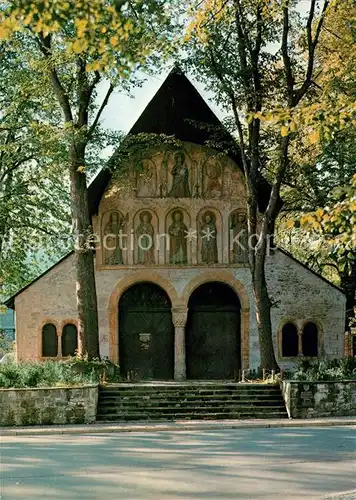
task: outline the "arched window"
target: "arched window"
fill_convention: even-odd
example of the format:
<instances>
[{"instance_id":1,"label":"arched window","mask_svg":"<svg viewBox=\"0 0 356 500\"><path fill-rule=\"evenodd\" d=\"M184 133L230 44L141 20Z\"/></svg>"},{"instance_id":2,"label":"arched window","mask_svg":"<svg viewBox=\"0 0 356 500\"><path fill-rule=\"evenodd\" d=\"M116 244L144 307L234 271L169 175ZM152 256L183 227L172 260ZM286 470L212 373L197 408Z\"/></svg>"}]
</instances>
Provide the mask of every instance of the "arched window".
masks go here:
<instances>
[{"instance_id":1,"label":"arched window","mask_svg":"<svg viewBox=\"0 0 356 500\"><path fill-rule=\"evenodd\" d=\"M58 342L57 333L55 325L51 324L45 324L42 329L42 357L57 357L58 351Z\"/></svg>"},{"instance_id":2,"label":"arched window","mask_svg":"<svg viewBox=\"0 0 356 500\"><path fill-rule=\"evenodd\" d=\"M74 356L78 346L77 335L77 327L73 324L68 324L64 326L62 333L62 357L69 356Z\"/></svg>"},{"instance_id":3,"label":"arched window","mask_svg":"<svg viewBox=\"0 0 356 500\"><path fill-rule=\"evenodd\" d=\"M304 326L302 340L302 355L310 357L314 357L318 356L318 328L315 323L309 322Z\"/></svg>"},{"instance_id":4,"label":"arched window","mask_svg":"<svg viewBox=\"0 0 356 500\"><path fill-rule=\"evenodd\" d=\"M298 356L298 331L296 326L292 323L288 323L283 326L282 331L282 357L294 357Z\"/></svg>"}]
</instances>

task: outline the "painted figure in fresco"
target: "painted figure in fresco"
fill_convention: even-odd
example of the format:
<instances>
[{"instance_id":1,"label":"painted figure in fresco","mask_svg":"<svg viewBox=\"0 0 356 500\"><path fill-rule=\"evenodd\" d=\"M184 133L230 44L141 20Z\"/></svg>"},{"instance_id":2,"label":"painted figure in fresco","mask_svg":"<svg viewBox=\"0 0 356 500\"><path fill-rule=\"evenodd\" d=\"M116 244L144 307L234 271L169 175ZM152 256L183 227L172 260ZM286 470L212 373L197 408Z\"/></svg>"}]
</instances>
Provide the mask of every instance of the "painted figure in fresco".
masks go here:
<instances>
[{"instance_id":1,"label":"painted figure in fresco","mask_svg":"<svg viewBox=\"0 0 356 500\"><path fill-rule=\"evenodd\" d=\"M168 195L170 197L178 198L191 197L191 194L189 186L189 171L187 166L185 162L185 156L184 152L177 152L174 156L174 165L172 171L173 180L172 187Z\"/></svg>"},{"instance_id":2,"label":"painted figure in fresco","mask_svg":"<svg viewBox=\"0 0 356 500\"><path fill-rule=\"evenodd\" d=\"M137 166L136 180L137 196L142 197L156 197L156 172L154 163L146 159L141 160Z\"/></svg>"},{"instance_id":3,"label":"painted figure in fresco","mask_svg":"<svg viewBox=\"0 0 356 500\"><path fill-rule=\"evenodd\" d=\"M128 220L128 214L124 218L117 212L110 212L109 220L104 229L103 234L103 258L104 264L111 265L123 265L123 254L122 250L120 243L120 233L123 229Z\"/></svg>"},{"instance_id":4,"label":"painted figure in fresco","mask_svg":"<svg viewBox=\"0 0 356 500\"><path fill-rule=\"evenodd\" d=\"M184 219L182 210L177 209L172 214L172 223L168 230L170 241L170 255L169 262L172 264L187 264L187 241L186 237L187 227L184 223Z\"/></svg>"},{"instance_id":5,"label":"painted figure in fresco","mask_svg":"<svg viewBox=\"0 0 356 500\"><path fill-rule=\"evenodd\" d=\"M211 264L218 263L217 238L216 218L213 212L208 211L203 214L202 219L200 227L201 247L201 263Z\"/></svg>"},{"instance_id":6,"label":"painted figure in fresco","mask_svg":"<svg viewBox=\"0 0 356 500\"><path fill-rule=\"evenodd\" d=\"M248 262L248 235L247 220L246 213L242 211L235 211L231 216L231 227L230 225L231 232L231 236L232 244L230 249L232 250L232 263L244 263Z\"/></svg>"},{"instance_id":7,"label":"painted figure in fresco","mask_svg":"<svg viewBox=\"0 0 356 500\"><path fill-rule=\"evenodd\" d=\"M152 220L152 214L148 211L144 211L140 213L140 223L136 230L137 244L137 264L155 264L154 247L154 228L151 222Z\"/></svg>"},{"instance_id":8,"label":"painted figure in fresco","mask_svg":"<svg viewBox=\"0 0 356 500\"><path fill-rule=\"evenodd\" d=\"M221 166L217 164L213 164L209 163L206 167L207 182L205 196L211 198L216 198L221 197L222 192L221 179L220 181L221 175Z\"/></svg>"}]
</instances>

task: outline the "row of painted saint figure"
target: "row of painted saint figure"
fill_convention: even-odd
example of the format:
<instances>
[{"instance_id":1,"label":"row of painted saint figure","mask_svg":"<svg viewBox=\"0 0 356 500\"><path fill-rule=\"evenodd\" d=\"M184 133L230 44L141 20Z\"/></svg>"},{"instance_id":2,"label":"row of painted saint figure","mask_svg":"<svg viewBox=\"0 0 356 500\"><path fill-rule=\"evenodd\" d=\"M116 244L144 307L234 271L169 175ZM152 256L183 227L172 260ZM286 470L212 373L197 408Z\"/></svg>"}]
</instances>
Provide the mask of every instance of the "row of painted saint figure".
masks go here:
<instances>
[{"instance_id":1,"label":"row of painted saint figure","mask_svg":"<svg viewBox=\"0 0 356 500\"><path fill-rule=\"evenodd\" d=\"M171 215L172 221L168 229L168 235L169 263L173 265L181 265L188 264L188 244L195 239L198 239L199 262L205 264L215 264L219 263L218 250L218 233L215 214L208 210L204 212L199 222L197 230L189 229L184 221L184 212L180 209L175 209ZM116 212L112 212L103 232L103 262L108 265L124 265L122 238L119 236L128 221L128 216L121 216ZM155 230L153 225L151 212L144 210L139 215L140 222L134 233L136 237L135 263L140 264L155 264ZM230 262L235 263L243 263L247 262L248 243L245 214L237 211L230 216L230 236L232 240L230 246Z\"/></svg>"}]
</instances>

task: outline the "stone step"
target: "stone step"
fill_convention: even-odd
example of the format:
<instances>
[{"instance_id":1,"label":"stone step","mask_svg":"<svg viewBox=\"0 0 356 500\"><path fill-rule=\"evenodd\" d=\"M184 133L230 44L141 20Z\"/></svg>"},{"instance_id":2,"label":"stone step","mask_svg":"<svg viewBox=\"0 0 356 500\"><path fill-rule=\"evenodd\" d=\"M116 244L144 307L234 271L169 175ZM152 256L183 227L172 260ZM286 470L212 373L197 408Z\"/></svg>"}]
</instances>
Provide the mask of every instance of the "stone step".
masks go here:
<instances>
[{"instance_id":1,"label":"stone step","mask_svg":"<svg viewBox=\"0 0 356 500\"><path fill-rule=\"evenodd\" d=\"M253 400L237 400L233 399L221 400L207 398L204 400L196 399L188 400L182 399L173 401L161 400L149 400L135 399L137 400L129 399L104 399L100 401L101 407L110 407L114 406L127 407L155 407L159 406L170 407L184 406L189 407L208 405L224 406L227 404L233 404L236 406L242 406L246 405L251 406L273 406L277 404L284 405L282 398L276 398Z\"/></svg>"},{"instance_id":2,"label":"stone step","mask_svg":"<svg viewBox=\"0 0 356 500\"><path fill-rule=\"evenodd\" d=\"M180 413L178 412L170 414L160 415L153 416L147 413L143 413L117 414L112 414L98 415L97 421L104 422L127 421L138 421L149 420L153 421L166 420L207 420L240 419L285 419L287 416L285 412L279 411L273 412L236 412L226 413L222 412L208 413L196 413L192 412L188 414Z\"/></svg>"},{"instance_id":3,"label":"stone step","mask_svg":"<svg viewBox=\"0 0 356 500\"><path fill-rule=\"evenodd\" d=\"M160 392L183 391L187 392L192 391L208 391L221 390L228 391L245 390L251 392L264 390L268 391L279 390L279 385L275 384L244 384L238 383L216 384L189 384L185 385L179 384L164 385L160 384L155 385L153 384L131 384L127 383L125 384L108 384L100 387L101 391L113 391L115 392L120 391L128 392L132 391L137 392L143 391L144 392L155 392L160 391Z\"/></svg>"},{"instance_id":4,"label":"stone step","mask_svg":"<svg viewBox=\"0 0 356 500\"><path fill-rule=\"evenodd\" d=\"M271 390L262 390L264 389L250 391L244 390L228 390L224 389L206 390L192 390L188 391L182 390L163 391L159 390L153 391L133 390L129 391L109 390L100 390L100 394L106 396L121 396L121 397L125 396L129 397L134 396L138 396L151 395L164 397L169 396L176 396L180 397L183 395L191 396L198 395L205 395L209 396L219 394L228 396L235 395L258 396L266 394L280 394L280 388Z\"/></svg>"},{"instance_id":5,"label":"stone step","mask_svg":"<svg viewBox=\"0 0 356 500\"><path fill-rule=\"evenodd\" d=\"M247 393L239 394L240 393L232 394L217 393L211 394L188 394L184 393L178 394L162 393L152 394L136 394L138 393L128 394L124 393L122 394L100 393L99 396L102 400L114 400L118 399L122 400L153 401L158 401L165 400L175 402L173 401L185 400L189 401L198 400L203 400L213 399L221 401L233 399L237 401L242 400L252 400L281 398L281 392L274 392L276 393L245 394Z\"/></svg>"},{"instance_id":6,"label":"stone step","mask_svg":"<svg viewBox=\"0 0 356 500\"><path fill-rule=\"evenodd\" d=\"M110 414L117 414L117 415L134 413L151 414L165 414L180 413L185 414L193 413L197 414L206 413L213 413L217 411L220 413L250 413L259 412L268 413L276 411L285 411L285 408L281 405L271 406L267 408L265 407L249 407L247 406L243 407L231 405L232 406L217 407L212 405L203 407L197 406L192 408L190 407L173 407L137 408L133 407L119 408L108 408L105 412L104 408L100 408L99 415Z\"/></svg>"},{"instance_id":7,"label":"stone step","mask_svg":"<svg viewBox=\"0 0 356 500\"><path fill-rule=\"evenodd\" d=\"M198 382L200 383L142 384L112 384L100 387L97 417L97 421L162 420L189 419L216 419L255 418L287 418L287 414L279 385Z\"/></svg>"}]
</instances>

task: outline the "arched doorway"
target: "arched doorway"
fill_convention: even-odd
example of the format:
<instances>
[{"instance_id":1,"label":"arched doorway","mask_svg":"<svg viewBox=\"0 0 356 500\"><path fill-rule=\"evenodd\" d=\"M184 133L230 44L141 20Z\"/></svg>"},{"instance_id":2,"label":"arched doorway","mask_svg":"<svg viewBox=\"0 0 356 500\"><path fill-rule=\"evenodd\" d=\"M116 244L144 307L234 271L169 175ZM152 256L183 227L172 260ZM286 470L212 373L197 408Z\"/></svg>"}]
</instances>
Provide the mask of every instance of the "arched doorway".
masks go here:
<instances>
[{"instance_id":1,"label":"arched doorway","mask_svg":"<svg viewBox=\"0 0 356 500\"><path fill-rule=\"evenodd\" d=\"M128 375L147 380L153 379L162 380L172 379L174 375L174 328L171 313L171 302L165 291L160 287L150 282L144 282L133 285L125 291L119 302L119 361L122 375L126 377Z\"/></svg>"},{"instance_id":2,"label":"arched doorway","mask_svg":"<svg viewBox=\"0 0 356 500\"><path fill-rule=\"evenodd\" d=\"M210 282L202 285L193 292L188 303L189 311L186 332L187 379L231 379L235 378L241 366L240 304L239 300L232 288L221 282Z\"/></svg>"}]
</instances>

